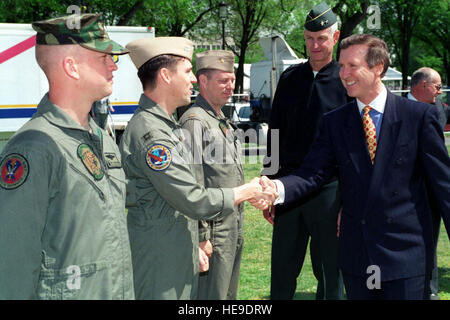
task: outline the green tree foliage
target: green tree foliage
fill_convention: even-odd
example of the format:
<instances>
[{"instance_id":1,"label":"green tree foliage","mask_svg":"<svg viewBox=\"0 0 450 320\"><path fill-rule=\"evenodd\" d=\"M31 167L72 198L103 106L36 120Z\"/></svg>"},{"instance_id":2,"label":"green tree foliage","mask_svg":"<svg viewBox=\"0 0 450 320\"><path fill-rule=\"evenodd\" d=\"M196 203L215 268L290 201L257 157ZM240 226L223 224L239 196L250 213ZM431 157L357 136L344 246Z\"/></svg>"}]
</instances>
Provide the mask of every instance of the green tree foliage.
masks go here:
<instances>
[{"instance_id":1,"label":"green tree foliage","mask_svg":"<svg viewBox=\"0 0 450 320\"><path fill-rule=\"evenodd\" d=\"M427 3L419 20L418 26L413 34L413 39L420 49L418 55L414 55L415 60L419 63L419 66L428 66L433 68L440 72L444 83L449 84L450 74L450 33L448 32L450 24L450 0L432 0Z\"/></svg>"},{"instance_id":2,"label":"green tree foliage","mask_svg":"<svg viewBox=\"0 0 450 320\"><path fill-rule=\"evenodd\" d=\"M218 7L218 0L172 0L168 1L156 0L147 0L145 1L137 1L143 3L142 8L136 10L135 17L131 20L136 24L151 26L155 27L157 36L184 36L189 32L190 32L204 19L206 14Z\"/></svg>"},{"instance_id":3,"label":"green tree foliage","mask_svg":"<svg viewBox=\"0 0 450 320\"><path fill-rule=\"evenodd\" d=\"M240 0L231 0L230 3L231 9L234 13L227 22L229 26L230 35L233 39L235 46L234 53L239 57L238 67L236 73L236 82L235 93L243 93L243 78L245 58L249 45L255 43L259 38L259 34L258 32L263 25L263 22L274 21L273 14L276 5L276 1ZM278 19L283 17L278 16Z\"/></svg>"},{"instance_id":4,"label":"green tree foliage","mask_svg":"<svg viewBox=\"0 0 450 320\"><path fill-rule=\"evenodd\" d=\"M63 2L65 1L51 0L4 0L0 2L0 22L13 23L30 23L33 21L41 20L60 15L65 14L67 6Z\"/></svg>"},{"instance_id":5,"label":"green tree foliage","mask_svg":"<svg viewBox=\"0 0 450 320\"><path fill-rule=\"evenodd\" d=\"M429 3L431 1L419 0L380 0L379 3L382 15L382 28L377 32L384 40L389 42L392 46L392 51L402 73L402 88L406 90L408 82L408 74L410 63L410 47L413 34L419 22L424 9L425 3Z\"/></svg>"},{"instance_id":6,"label":"green tree foliage","mask_svg":"<svg viewBox=\"0 0 450 320\"><path fill-rule=\"evenodd\" d=\"M243 83L244 63L253 62L258 60L263 57L262 50L259 48L258 41L261 36L276 33L280 33L287 28L292 27L288 24L292 21L291 13L297 0L286 0L282 1L274 0L267 0L263 1L255 0L227 0L228 10L228 16L225 22L226 44L226 48L233 51L238 59L238 67L236 73L236 84L235 93L242 93L243 87ZM207 18L203 20L203 24L199 24L197 29L188 35L196 39L207 40L212 43L222 43L222 22L219 17L218 12L218 5L207 16Z\"/></svg>"},{"instance_id":7,"label":"green tree foliage","mask_svg":"<svg viewBox=\"0 0 450 320\"><path fill-rule=\"evenodd\" d=\"M340 29L340 36L338 42L338 44L345 38L353 34L355 29L364 19L367 15L367 11L370 1L368 0L342 0L338 1L335 1L332 7L333 11L338 15L341 22ZM339 45L337 48L337 53L336 57L339 58Z\"/></svg>"},{"instance_id":8,"label":"green tree foliage","mask_svg":"<svg viewBox=\"0 0 450 320\"><path fill-rule=\"evenodd\" d=\"M227 49L232 49L236 55L238 63L236 92L242 92L243 74L243 65L265 59L257 41L262 36L280 33L299 56L306 59L307 55L303 37L303 27L306 15L312 7L320 2L325 1L339 17L341 34L340 40L355 32L364 32L375 33L388 43L394 65L399 67L403 74L403 86L406 86L407 75L422 65L432 66L439 71L447 83L450 76L450 35L447 30L450 23L450 0L270 0L225 0L228 6L228 16L225 22ZM218 16L219 0L57 0L0 0L0 22L30 23L35 21L68 14L67 8L71 5L77 5L87 12L102 12L107 25L151 26L155 28L157 36L184 36L201 43L222 43L222 22ZM377 5L381 10L381 28L377 30L365 29L368 5Z\"/></svg>"}]
</instances>

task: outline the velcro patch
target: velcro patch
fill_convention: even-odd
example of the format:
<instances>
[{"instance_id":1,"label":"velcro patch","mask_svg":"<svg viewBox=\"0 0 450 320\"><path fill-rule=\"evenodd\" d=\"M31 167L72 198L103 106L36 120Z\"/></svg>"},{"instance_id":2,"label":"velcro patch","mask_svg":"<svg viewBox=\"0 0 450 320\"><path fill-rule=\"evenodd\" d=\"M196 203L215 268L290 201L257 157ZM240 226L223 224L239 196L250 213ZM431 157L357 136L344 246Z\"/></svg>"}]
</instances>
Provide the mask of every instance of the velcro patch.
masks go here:
<instances>
[{"instance_id":1,"label":"velcro patch","mask_svg":"<svg viewBox=\"0 0 450 320\"><path fill-rule=\"evenodd\" d=\"M145 141L146 141L152 137L151 133L149 132L148 132L142 137L140 138L143 139Z\"/></svg>"},{"instance_id":2,"label":"velcro patch","mask_svg":"<svg viewBox=\"0 0 450 320\"><path fill-rule=\"evenodd\" d=\"M156 171L162 171L166 169L170 166L172 160L172 156L170 150L165 146L161 144L155 144L150 147L147 151L146 156L146 162L148 166L152 169Z\"/></svg>"},{"instance_id":3,"label":"velcro patch","mask_svg":"<svg viewBox=\"0 0 450 320\"><path fill-rule=\"evenodd\" d=\"M78 146L77 152L78 156L82 161L86 168L94 178L96 180L100 180L103 178L104 174L103 170L101 166L101 163L97 156L89 145L83 143Z\"/></svg>"},{"instance_id":4,"label":"velcro patch","mask_svg":"<svg viewBox=\"0 0 450 320\"><path fill-rule=\"evenodd\" d=\"M106 153L105 151L105 157L107 164L108 168L121 168L121 163L118 158L116 154L114 153Z\"/></svg>"},{"instance_id":5,"label":"velcro patch","mask_svg":"<svg viewBox=\"0 0 450 320\"><path fill-rule=\"evenodd\" d=\"M29 173L29 166L27 161L22 155L13 153L6 156L2 161L0 165L0 172L1 176L0 181L0 186L5 189L9 190L14 189L18 187L24 183Z\"/></svg>"}]
</instances>

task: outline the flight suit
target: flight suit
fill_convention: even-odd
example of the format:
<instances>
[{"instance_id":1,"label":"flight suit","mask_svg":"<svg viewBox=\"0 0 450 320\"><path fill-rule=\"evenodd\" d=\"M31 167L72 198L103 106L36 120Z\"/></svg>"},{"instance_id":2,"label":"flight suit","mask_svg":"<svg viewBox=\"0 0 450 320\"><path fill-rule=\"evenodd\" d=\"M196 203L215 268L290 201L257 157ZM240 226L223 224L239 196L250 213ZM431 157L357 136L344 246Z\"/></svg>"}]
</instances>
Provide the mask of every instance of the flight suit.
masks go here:
<instances>
[{"instance_id":1,"label":"flight suit","mask_svg":"<svg viewBox=\"0 0 450 320\"><path fill-rule=\"evenodd\" d=\"M195 175L198 182L207 188L228 187L235 187L245 183L242 161L241 144L233 128L225 117L222 112L218 116L202 95L198 95L194 105L185 112L180 120L181 126L189 131L191 140L191 148L194 159L200 161L194 161ZM209 262L210 266L207 274L201 275L199 285L199 299L211 299L216 300L237 299L240 266L243 246L243 224L244 216L242 203L235 210L233 214L226 217L213 220L203 221L199 224L200 232L200 241L210 240L213 247L213 252Z\"/></svg>"},{"instance_id":2,"label":"flight suit","mask_svg":"<svg viewBox=\"0 0 450 320\"><path fill-rule=\"evenodd\" d=\"M139 107L130 121L121 140L120 149L128 182L127 191L128 224L133 262L136 299L195 299L197 296L199 264L198 249L198 220L223 217L234 212L234 194L231 188L206 189L197 183L193 175L192 161L184 143L184 138L180 127L173 117L168 115L160 106L143 94L139 102Z\"/></svg>"},{"instance_id":3,"label":"flight suit","mask_svg":"<svg viewBox=\"0 0 450 320\"><path fill-rule=\"evenodd\" d=\"M37 112L11 139L5 147L0 157L0 257L0 299L134 299L131 253L126 223L125 200L126 184L119 151L114 141L89 118L91 133L77 123L64 111L49 101L47 93L38 105Z\"/></svg>"}]
</instances>

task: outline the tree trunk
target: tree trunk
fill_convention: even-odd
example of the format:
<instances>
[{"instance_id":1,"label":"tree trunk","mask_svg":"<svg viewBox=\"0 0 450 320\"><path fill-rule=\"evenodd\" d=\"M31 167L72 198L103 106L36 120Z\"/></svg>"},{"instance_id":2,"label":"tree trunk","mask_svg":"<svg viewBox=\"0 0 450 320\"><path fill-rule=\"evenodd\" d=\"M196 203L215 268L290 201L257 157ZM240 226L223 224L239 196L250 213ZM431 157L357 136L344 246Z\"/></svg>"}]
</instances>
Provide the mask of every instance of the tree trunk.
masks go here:
<instances>
[{"instance_id":1,"label":"tree trunk","mask_svg":"<svg viewBox=\"0 0 450 320\"><path fill-rule=\"evenodd\" d=\"M143 0L139 0L132 6L130 10L123 15L119 20L117 24L119 26L124 26L128 24L129 20L133 17L136 12L140 10L143 6Z\"/></svg>"},{"instance_id":2,"label":"tree trunk","mask_svg":"<svg viewBox=\"0 0 450 320\"><path fill-rule=\"evenodd\" d=\"M244 87L244 82L243 84L244 76L244 71L245 57L247 45L241 47L241 51L239 56L238 67L236 73L236 77L235 88L234 93L239 94L243 93Z\"/></svg>"},{"instance_id":3,"label":"tree trunk","mask_svg":"<svg viewBox=\"0 0 450 320\"><path fill-rule=\"evenodd\" d=\"M362 12L357 11L350 17L346 18L344 14L342 13L339 15L342 23L340 30L340 36L338 42L338 46L336 55L336 59L339 60L340 50L339 45L342 40L347 37L353 34L353 32L357 25L361 23L367 15L367 9L370 3L370 0L365 0L365 2L361 4L361 8ZM336 8L332 8L334 12L340 12Z\"/></svg>"}]
</instances>

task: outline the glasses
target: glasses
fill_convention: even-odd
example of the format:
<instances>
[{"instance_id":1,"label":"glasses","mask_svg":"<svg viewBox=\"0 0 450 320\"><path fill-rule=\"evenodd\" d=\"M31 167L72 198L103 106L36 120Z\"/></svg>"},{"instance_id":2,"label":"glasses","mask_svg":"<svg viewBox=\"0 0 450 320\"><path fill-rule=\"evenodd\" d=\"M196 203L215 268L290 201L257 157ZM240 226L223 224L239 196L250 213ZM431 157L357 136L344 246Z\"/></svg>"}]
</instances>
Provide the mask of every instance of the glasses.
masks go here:
<instances>
[{"instance_id":1,"label":"glasses","mask_svg":"<svg viewBox=\"0 0 450 320\"><path fill-rule=\"evenodd\" d=\"M435 87L436 91L440 91L442 89L442 85L440 84L428 83L431 84Z\"/></svg>"}]
</instances>

